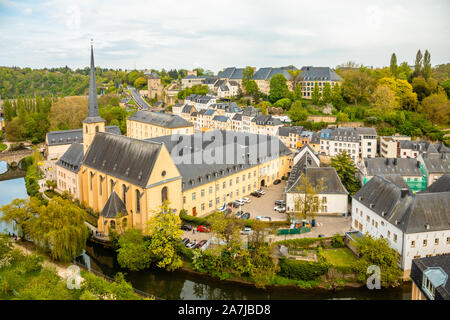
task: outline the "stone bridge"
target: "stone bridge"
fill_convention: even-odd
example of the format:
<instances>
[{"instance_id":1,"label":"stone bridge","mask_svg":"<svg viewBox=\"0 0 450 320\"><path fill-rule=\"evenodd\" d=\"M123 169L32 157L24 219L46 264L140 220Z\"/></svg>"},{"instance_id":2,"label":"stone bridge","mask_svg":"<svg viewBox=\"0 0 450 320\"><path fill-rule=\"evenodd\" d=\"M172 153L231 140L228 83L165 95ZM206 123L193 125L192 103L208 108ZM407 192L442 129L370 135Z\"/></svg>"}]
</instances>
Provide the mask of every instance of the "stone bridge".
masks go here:
<instances>
[{"instance_id":1,"label":"stone bridge","mask_svg":"<svg viewBox=\"0 0 450 320\"><path fill-rule=\"evenodd\" d=\"M27 149L23 150L11 151L0 152L0 161L4 161L8 163L11 167L16 167L22 159L28 156L32 155L35 150Z\"/></svg>"},{"instance_id":2,"label":"stone bridge","mask_svg":"<svg viewBox=\"0 0 450 320\"><path fill-rule=\"evenodd\" d=\"M0 181L10 180L18 178L25 177L26 173L26 171L18 168L12 169L14 168L9 168L7 171L1 174L0 175Z\"/></svg>"}]
</instances>

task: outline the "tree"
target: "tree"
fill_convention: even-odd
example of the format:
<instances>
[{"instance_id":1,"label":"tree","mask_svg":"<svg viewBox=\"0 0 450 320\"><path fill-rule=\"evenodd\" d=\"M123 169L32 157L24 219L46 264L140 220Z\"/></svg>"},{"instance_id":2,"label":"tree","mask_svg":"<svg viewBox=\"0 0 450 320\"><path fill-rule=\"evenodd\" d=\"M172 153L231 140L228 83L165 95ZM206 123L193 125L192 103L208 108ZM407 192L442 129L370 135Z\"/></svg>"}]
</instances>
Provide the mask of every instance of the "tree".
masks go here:
<instances>
[{"instance_id":1,"label":"tree","mask_svg":"<svg viewBox=\"0 0 450 320\"><path fill-rule=\"evenodd\" d=\"M316 183L309 182L309 180L304 173L300 178L301 183L296 188L297 195L294 201L294 210L293 214L295 218L305 219L309 218L313 219L319 210L319 208L322 203L319 199L318 194L328 188L324 184L323 178Z\"/></svg>"},{"instance_id":2,"label":"tree","mask_svg":"<svg viewBox=\"0 0 450 320\"><path fill-rule=\"evenodd\" d=\"M208 222L211 226L211 230L218 238L222 240L226 243L226 247L229 248L241 242L240 236L240 232L244 225L243 221L239 219L235 218L226 217L224 213L216 212L208 218Z\"/></svg>"},{"instance_id":3,"label":"tree","mask_svg":"<svg viewBox=\"0 0 450 320\"><path fill-rule=\"evenodd\" d=\"M182 262L181 258L177 253L177 248L180 238L183 233L180 228L181 220L178 215L174 214L173 210L169 207L166 201L160 208L159 210L155 211L147 223L147 231L151 238L149 248L152 259L159 268L164 268L169 271L175 270L182 266Z\"/></svg>"},{"instance_id":4,"label":"tree","mask_svg":"<svg viewBox=\"0 0 450 320\"><path fill-rule=\"evenodd\" d=\"M395 106L403 109L408 110L415 111L417 104L417 94L413 92L413 88L406 80L396 79L385 77L378 80L378 86L385 85L391 89L395 96L395 102L396 100Z\"/></svg>"},{"instance_id":5,"label":"tree","mask_svg":"<svg viewBox=\"0 0 450 320\"><path fill-rule=\"evenodd\" d=\"M358 280L362 281L366 281L370 274L367 273L368 267L372 265L378 266L380 268L381 286L386 287L396 286L400 284L402 272L398 266L397 263L399 259L399 255L397 251L389 246L388 240L384 238L375 239L368 235L363 236L356 243L357 252L360 258L355 264L355 269L359 272Z\"/></svg>"},{"instance_id":6,"label":"tree","mask_svg":"<svg viewBox=\"0 0 450 320\"><path fill-rule=\"evenodd\" d=\"M334 107L340 111L344 104L343 98L341 93L341 89L338 83L335 83L332 89L331 98L331 102Z\"/></svg>"},{"instance_id":7,"label":"tree","mask_svg":"<svg viewBox=\"0 0 450 320\"><path fill-rule=\"evenodd\" d=\"M244 88L246 93L254 97L257 96L259 96L259 88L257 84L254 80L248 80L245 85Z\"/></svg>"},{"instance_id":8,"label":"tree","mask_svg":"<svg viewBox=\"0 0 450 320\"><path fill-rule=\"evenodd\" d=\"M47 188L51 190L51 191L55 191L54 190L57 186L57 185L56 181L50 180L46 180L46 184Z\"/></svg>"},{"instance_id":9,"label":"tree","mask_svg":"<svg viewBox=\"0 0 450 320\"><path fill-rule=\"evenodd\" d=\"M418 76L421 75L422 71L422 66L423 60L422 62L423 56L420 50L421 49L419 49L416 55L414 71L414 76Z\"/></svg>"},{"instance_id":10,"label":"tree","mask_svg":"<svg viewBox=\"0 0 450 320\"><path fill-rule=\"evenodd\" d=\"M396 107L397 105L394 92L393 92L389 86L385 85L379 85L376 89L372 96L372 102L374 107L380 110L380 111L383 116L384 117L388 112L393 111Z\"/></svg>"},{"instance_id":11,"label":"tree","mask_svg":"<svg viewBox=\"0 0 450 320\"><path fill-rule=\"evenodd\" d=\"M366 68L362 67L358 69L353 69L342 71L340 73L343 78L343 82L341 87L342 95L347 101L358 105L358 103L367 102L369 101L372 93L376 86L376 81L371 75L371 70Z\"/></svg>"},{"instance_id":12,"label":"tree","mask_svg":"<svg viewBox=\"0 0 450 320\"><path fill-rule=\"evenodd\" d=\"M147 79L144 77L138 77L134 82L134 86L137 90L141 90L145 88L147 85Z\"/></svg>"},{"instance_id":13,"label":"tree","mask_svg":"<svg viewBox=\"0 0 450 320\"><path fill-rule=\"evenodd\" d=\"M344 151L332 158L331 162L331 166L335 168L338 175L342 183L350 194L351 196L359 190L361 186L359 180L356 179L356 174L357 170L353 161L349 154Z\"/></svg>"},{"instance_id":14,"label":"tree","mask_svg":"<svg viewBox=\"0 0 450 320\"><path fill-rule=\"evenodd\" d=\"M413 90L417 95L418 100L421 101L432 93L432 89L429 84L424 77L420 76L418 77L413 78L412 83Z\"/></svg>"},{"instance_id":15,"label":"tree","mask_svg":"<svg viewBox=\"0 0 450 320\"><path fill-rule=\"evenodd\" d=\"M142 270L150 267L152 261L149 249L150 241L144 237L141 230L137 229L129 228L120 236L118 241L119 247L117 250L117 260L121 267L131 269L129 270L135 271Z\"/></svg>"},{"instance_id":16,"label":"tree","mask_svg":"<svg viewBox=\"0 0 450 320\"><path fill-rule=\"evenodd\" d=\"M254 74L254 68L250 66L248 66L244 68L242 72L242 85L245 89L247 93L248 92L247 87L246 88L248 82L250 81Z\"/></svg>"},{"instance_id":17,"label":"tree","mask_svg":"<svg viewBox=\"0 0 450 320\"><path fill-rule=\"evenodd\" d=\"M321 95L319 89L318 83L316 82L315 82L312 94L311 95L311 99L313 104L316 105L320 105L321 103Z\"/></svg>"},{"instance_id":18,"label":"tree","mask_svg":"<svg viewBox=\"0 0 450 320\"><path fill-rule=\"evenodd\" d=\"M424 54L423 63L423 75L425 79L429 79L431 76L432 71L431 68L431 58L430 54L427 49Z\"/></svg>"},{"instance_id":19,"label":"tree","mask_svg":"<svg viewBox=\"0 0 450 320\"><path fill-rule=\"evenodd\" d=\"M396 54L394 52L391 57L390 64L390 70L393 76L396 77L397 77L397 74L398 70Z\"/></svg>"},{"instance_id":20,"label":"tree","mask_svg":"<svg viewBox=\"0 0 450 320\"><path fill-rule=\"evenodd\" d=\"M88 230L84 222L86 213L80 208L72 202L58 197L54 197L49 201L48 205L39 207L37 216L33 221L31 225L31 237L39 247L50 252L53 259L65 262L71 261L75 257L81 254L85 246L88 235Z\"/></svg>"},{"instance_id":21,"label":"tree","mask_svg":"<svg viewBox=\"0 0 450 320\"><path fill-rule=\"evenodd\" d=\"M61 99L55 103L51 106L51 110L49 116L50 126L50 130L54 130L77 129L82 127L82 122L87 116L88 102L86 97L76 96L78 97L65 97Z\"/></svg>"},{"instance_id":22,"label":"tree","mask_svg":"<svg viewBox=\"0 0 450 320\"><path fill-rule=\"evenodd\" d=\"M419 112L425 115L426 118L430 120L434 123L442 124L446 125L446 124L450 123L450 103L445 93L441 93L437 94L433 94L428 97L424 99L419 107Z\"/></svg>"},{"instance_id":23,"label":"tree","mask_svg":"<svg viewBox=\"0 0 450 320\"><path fill-rule=\"evenodd\" d=\"M323 88L322 97L323 104L333 103L332 102L332 97L331 86L329 82L326 82Z\"/></svg>"},{"instance_id":24,"label":"tree","mask_svg":"<svg viewBox=\"0 0 450 320\"><path fill-rule=\"evenodd\" d=\"M449 79L445 80L445 81L441 83L442 88L444 89L446 93L448 98L450 98L450 79Z\"/></svg>"},{"instance_id":25,"label":"tree","mask_svg":"<svg viewBox=\"0 0 450 320\"><path fill-rule=\"evenodd\" d=\"M301 86L302 74L301 76L302 70L300 69L296 69L298 70L292 69L291 70L287 70L290 76L290 80L292 83L292 88L297 91L297 87L300 83L300 93L301 91Z\"/></svg>"},{"instance_id":26,"label":"tree","mask_svg":"<svg viewBox=\"0 0 450 320\"><path fill-rule=\"evenodd\" d=\"M276 101L273 106L277 108L281 108L280 107L284 110L288 110L292 103L292 101L288 98L283 98Z\"/></svg>"},{"instance_id":27,"label":"tree","mask_svg":"<svg viewBox=\"0 0 450 320\"><path fill-rule=\"evenodd\" d=\"M288 112L288 114L290 118L294 123L304 121L307 119L308 113L306 109L304 108L303 107L301 101L296 100L293 104L292 104Z\"/></svg>"},{"instance_id":28,"label":"tree","mask_svg":"<svg viewBox=\"0 0 450 320\"><path fill-rule=\"evenodd\" d=\"M397 78L408 81L410 80L412 70L411 69L407 62L402 62L398 68L397 71Z\"/></svg>"},{"instance_id":29,"label":"tree","mask_svg":"<svg viewBox=\"0 0 450 320\"><path fill-rule=\"evenodd\" d=\"M277 74L271 78L270 82L269 101L273 103L280 99L285 98L289 96L289 92L286 78L281 74Z\"/></svg>"},{"instance_id":30,"label":"tree","mask_svg":"<svg viewBox=\"0 0 450 320\"><path fill-rule=\"evenodd\" d=\"M261 101L263 102L260 102L257 106L260 110L261 113L265 115L268 115L268 108L272 106L271 105L270 102L266 101Z\"/></svg>"},{"instance_id":31,"label":"tree","mask_svg":"<svg viewBox=\"0 0 450 320\"><path fill-rule=\"evenodd\" d=\"M36 214L39 207L39 201L35 198L30 198L26 199L15 199L9 204L0 207L0 211L2 214L0 217L0 222L12 224L14 230L17 230L18 236L22 239L28 238L32 221L35 217Z\"/></svg>"}]
</instances>

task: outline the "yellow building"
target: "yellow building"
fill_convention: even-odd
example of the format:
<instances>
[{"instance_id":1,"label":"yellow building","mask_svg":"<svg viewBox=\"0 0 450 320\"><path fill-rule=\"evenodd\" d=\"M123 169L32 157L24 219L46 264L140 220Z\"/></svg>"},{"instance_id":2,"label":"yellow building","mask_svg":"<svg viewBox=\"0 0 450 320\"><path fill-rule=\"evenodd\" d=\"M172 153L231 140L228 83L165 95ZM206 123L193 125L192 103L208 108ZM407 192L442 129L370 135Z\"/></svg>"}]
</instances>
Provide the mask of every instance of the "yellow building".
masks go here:
<instances>
[{"instance_id":1,"label":"yellow building","mask_svg":"<svg viewBox=\"0 0 450 320\"><path fill-rule=\"evenodd\" d=\"M176 115L149 111L136 111L134 114L127 118L127 136L138 139L144 139L167 135L178 134L194 134L194 129L193 124Z\"/></svg>"}]
</instances>

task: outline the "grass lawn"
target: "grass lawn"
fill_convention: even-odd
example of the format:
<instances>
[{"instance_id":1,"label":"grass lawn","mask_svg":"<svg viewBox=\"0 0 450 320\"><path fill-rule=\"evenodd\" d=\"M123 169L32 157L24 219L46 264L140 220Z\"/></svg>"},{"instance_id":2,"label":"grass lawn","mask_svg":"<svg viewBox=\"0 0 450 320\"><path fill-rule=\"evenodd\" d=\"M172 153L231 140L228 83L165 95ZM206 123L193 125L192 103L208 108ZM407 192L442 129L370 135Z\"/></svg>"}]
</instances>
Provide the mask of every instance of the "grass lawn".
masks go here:
<instances>
[{"instance_id":1,"label":"grass lawn","mask_svg":"<svg viewBox=\"0 0 450 320\"><path fill-rule=\"evenodd\" d=\"M337 248L335 249L327 249L323 250L323 254L327 261L331 263L332 265L336 266L340 266L344 267L351 266L357 261L357 259L353 253L347 248Z\"/></svg>"},{"instance_id":2,"label":"grass lawn","mask_svg":"<svg viewBox=\"0 0 450 320\"><path fill-rule=\"evenodd\" d=\"M6 150L8 146L6 144L0 143L0 152Z\"/></svg>"}]
</instances>

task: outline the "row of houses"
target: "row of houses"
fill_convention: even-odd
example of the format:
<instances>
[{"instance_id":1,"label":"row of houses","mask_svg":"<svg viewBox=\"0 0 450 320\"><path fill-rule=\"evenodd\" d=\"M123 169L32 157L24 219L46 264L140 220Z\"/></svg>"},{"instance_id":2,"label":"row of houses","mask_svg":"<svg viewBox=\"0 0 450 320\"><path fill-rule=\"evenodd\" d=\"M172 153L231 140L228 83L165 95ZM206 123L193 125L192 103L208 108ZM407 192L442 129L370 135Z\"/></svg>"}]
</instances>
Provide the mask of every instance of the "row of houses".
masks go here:
<instances>
[{"instance_id":1,"label":"row of houses","mask_svg":"<svg viewBox=\"0 0 450 320\"><path fill-rule=\"evenodd\" d=\"M287 79L287 83L289 90L293 90L294 81L302 85L302 96L307 99L311 99L314 86L316 82L321 92L327 82L334 88L334 85L342 82L342 78L332 69L328 67L321 67L305 66L301 68L301 80L295 80L289 72L299 70L293 66L285 66L283 67L265 67L254 70L254 74L251 79L255 81L260 91L265 94L269 94L270 90L270 81L274 75L282 74ZM221 98L230 98L237 95L240 87L242 90L242 81L244 77L243 73L244 68L229 67L218 73L217 77L189 75L182 79L182 89L198 85L208 85L211 91L218 95Z\"/></svg>"}]
</instances>

